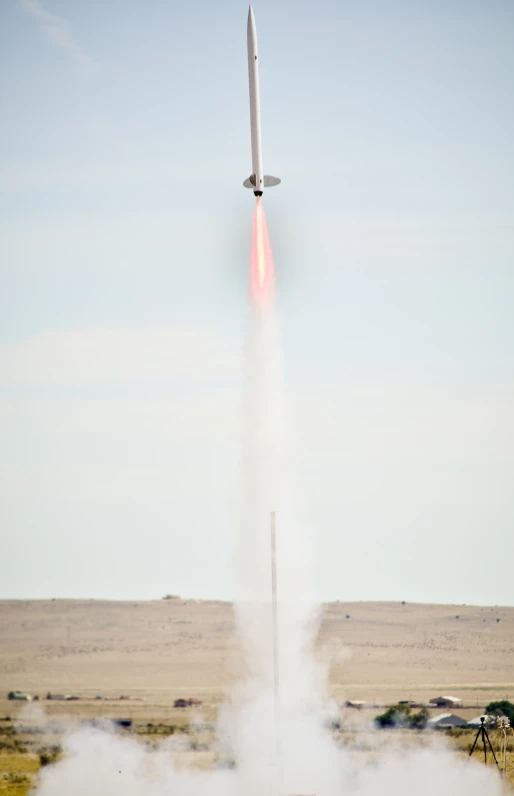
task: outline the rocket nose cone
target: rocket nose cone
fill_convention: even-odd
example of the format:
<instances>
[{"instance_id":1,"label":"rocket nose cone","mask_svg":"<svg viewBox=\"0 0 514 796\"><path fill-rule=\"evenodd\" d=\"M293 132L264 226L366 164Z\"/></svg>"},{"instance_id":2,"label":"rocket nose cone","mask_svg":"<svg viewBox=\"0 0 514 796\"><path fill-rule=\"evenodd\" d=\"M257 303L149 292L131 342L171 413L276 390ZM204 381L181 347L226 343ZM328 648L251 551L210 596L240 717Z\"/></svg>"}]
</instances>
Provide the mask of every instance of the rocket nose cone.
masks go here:
<instances>
[{"instance_id":1,"label":"rocket nose cone","mask_svg":"<svg viewBox=\"0 0 514 796\"><path fill-rule=\"evenodd\" d=\"M247 34L248 42L254 41L256 38L256 31L255 20L252 7L250 4L249 9L247 25Z\"/></svg>"}]
</instances>

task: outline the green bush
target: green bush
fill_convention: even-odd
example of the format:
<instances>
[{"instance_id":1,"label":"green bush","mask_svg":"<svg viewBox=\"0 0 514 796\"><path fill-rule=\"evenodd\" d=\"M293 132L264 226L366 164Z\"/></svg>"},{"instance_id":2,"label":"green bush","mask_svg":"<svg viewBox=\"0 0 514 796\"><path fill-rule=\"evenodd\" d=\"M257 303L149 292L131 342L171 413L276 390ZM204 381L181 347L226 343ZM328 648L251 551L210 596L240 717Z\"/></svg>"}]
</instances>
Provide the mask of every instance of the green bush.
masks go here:
<instances>
[{"instance_id":1,"label":"green bush","mask_svg":"<svg viewBox=\"0 0 514 796\"><path fill-rule=\"evenodd\" d=\"M417 713L412 713L410 706L403 704L398 704L395 706L391 707L382 714L375 717L374 722L376 726L382 729L402 727L412 729L425 729L429 715L427 708L423 708Z\"/></svg>"},{"instance_id":2,"label":"green bush","mask_svg":"<svg viewBox=\"0 0 514 796\"><path fill-rule=\"evenodd\" d=\"M412 729L416 729L421 730L426 728L429 716L429 713L427 709L423 707L418 713L414 713L411 717L411 721L410 725Z\"/></svg>"},{"instance_id":3,"label":"green bush","mask_svg":"<svg viewBox=\"0 0 514 796\"><path fill-rule=\"evenodd\" d=\"M43 767L47 765L54 763L58 758L61 752L60 747L56 746L49 749L42 751L39 755L40 766Z\"/></svg>"},{"instance_id":4,"label":"green bush","mask_svg":"<svg viewBox=\"0 0 514 796\"><path fill-rule=\"evenodd\" d=\"M498 716L506 716L509 720L512 726L514 726L514 704L507 700L502 700L498 701L495 701L488 704L485 709L486 714Z\"/></svg>"},{"instance_id":5,"label":"green bush","mask_svg":"<svg viewBox=\"0 0 514 796\"><path fill-rule=\"evenodd\" d=\"M382 714L375 717L374 722L378 727L382 728L406 726L412 709L407 705L398 704L397 706L391 707Z\"/></svg>"},{"instance_id":6,"label":"green bush","mask_svg":"<svg viewBox=\"0 0 514 796\"><path fill-rule=\"evenodd\" d=\"M9 784L18 785L25 784L29 782L29 778L26 774L15 772L8 772L5 776L5 778Z\"/></svg>"}]
</instances>

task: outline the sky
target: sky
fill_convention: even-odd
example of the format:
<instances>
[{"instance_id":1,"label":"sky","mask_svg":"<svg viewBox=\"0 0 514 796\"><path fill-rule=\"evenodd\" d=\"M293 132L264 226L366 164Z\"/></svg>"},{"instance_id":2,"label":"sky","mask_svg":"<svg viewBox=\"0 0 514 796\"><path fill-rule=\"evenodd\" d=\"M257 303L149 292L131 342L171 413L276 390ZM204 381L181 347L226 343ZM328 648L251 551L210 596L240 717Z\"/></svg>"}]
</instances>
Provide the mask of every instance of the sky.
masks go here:
<instances>
[{"instance_id":1,"label":"sky","mask_svg":"<svg viewBox=\"0 0 514 796\"><path fill-rule=\"evenodd\" d=\"M0 7L0 453L0 598L75 597L153 599L168 594L229 599L235 594L234 554L240 514L241 392L253 196L241 187L251 171L246 46L247 2L9 0ZM276 264L291 447L305 520L316 538L315 578L319 600L388 600L514 605L514 312L514 152L514 6L510 0L380 0L255 1L259 47L264 172L282 177L282 185L264 196Z\"/></svg>"}]
</instances>

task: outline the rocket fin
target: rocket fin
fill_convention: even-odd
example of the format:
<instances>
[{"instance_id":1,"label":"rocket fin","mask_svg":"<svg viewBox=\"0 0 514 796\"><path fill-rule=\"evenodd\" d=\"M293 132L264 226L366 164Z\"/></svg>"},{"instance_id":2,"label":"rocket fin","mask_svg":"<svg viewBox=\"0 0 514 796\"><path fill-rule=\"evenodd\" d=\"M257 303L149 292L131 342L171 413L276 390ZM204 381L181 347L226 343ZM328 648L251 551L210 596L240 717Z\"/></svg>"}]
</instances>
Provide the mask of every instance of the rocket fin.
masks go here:
<instances>
[{"instance_id":1,"label":"rocket fin","mask_svg":"<svg viewBox=\"0 0 514 796\"><path fill-rule=\"evenodd\" d=\"M264 188L276 186L282 182L279 178L267 175L265 176L264 177Z\"/></svg>"},{"instance_id":2,"label":"rocket fin","mask_svg":"<svg viewBox=\"0 0 514 796\"><path fill-rule=\"evenodd\" d=\"M245 188L254 189L256 185L256 179L254 174L253 173L250 177L245 180L243 184Z\"/></svg>"}]
</instances>

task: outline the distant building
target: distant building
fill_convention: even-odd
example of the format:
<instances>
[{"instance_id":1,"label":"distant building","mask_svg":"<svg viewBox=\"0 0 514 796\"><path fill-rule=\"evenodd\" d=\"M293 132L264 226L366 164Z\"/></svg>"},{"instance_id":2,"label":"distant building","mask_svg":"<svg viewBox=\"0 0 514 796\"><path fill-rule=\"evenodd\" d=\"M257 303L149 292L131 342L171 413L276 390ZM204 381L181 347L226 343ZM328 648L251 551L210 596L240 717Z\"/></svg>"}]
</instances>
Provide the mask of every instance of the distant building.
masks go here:
<instances>
[{"instance_id":1,"label":"distant building","mask_svg":"<svg viewBox=\"0 0 514 796\"><path fill-rule=\"evenodd\" d=\"M440 696L430 700L430 704L434 705L436 707L443 708L448 707L446 708L456 707L462 703L462 699L452 696Z\"/></svg>"},{"instance_id":2,"label":"distant building","mask_svg":"<svg viewBox=\"0 0 514 796\"><path fill-rule=\"evenodd\" d=\"M179 698L174 701L174 708L185 708L189 707L198 706L202 704L200 700L193 698L189 698L185 699L183 698Z\"/></svg>"},{"instance_id":3,"label":"distant building","mask_svg":"<svg viewBox=\"0 0 514 796\"><path fill-rule=\"evenodd\" d=\"M32 701L32 696L24 692L18 691L12 691L8 693L8 700L28 701Z\"/></svg>"},{"instance_id":4,"label":"distant building","mask_svg":"<svg viewBox=\"0 0 514 796\"><path fill-rule=\"evenodd\" d=\"M53 694L49 692L46 697L47 700L56 701L77 701L80 699L78 696L65 694Z\"/></svg>"},{"instance_id":5,"label":"distant building","mask_svg":"<svg viewBox=\"0 0 514 796\"><path fill-rule=\"evenodd\" d=\"M429 719L426 726L430 729L445 729L459 727L466 727L467 723L463 718L451 713L443 713Z\"/></svg>"}]
</instances>

